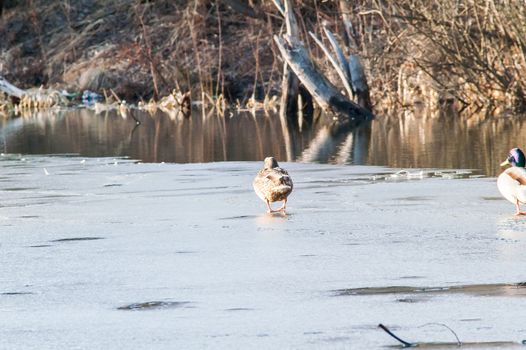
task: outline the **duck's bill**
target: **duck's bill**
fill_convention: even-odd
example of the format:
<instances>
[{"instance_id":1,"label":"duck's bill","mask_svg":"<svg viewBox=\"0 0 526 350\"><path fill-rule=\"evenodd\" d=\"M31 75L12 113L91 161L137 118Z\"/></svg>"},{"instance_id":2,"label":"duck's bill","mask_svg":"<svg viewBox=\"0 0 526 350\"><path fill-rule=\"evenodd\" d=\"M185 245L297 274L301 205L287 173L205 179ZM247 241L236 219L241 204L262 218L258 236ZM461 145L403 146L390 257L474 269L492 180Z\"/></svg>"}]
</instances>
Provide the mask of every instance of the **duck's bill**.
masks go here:
<instances>
[{"instance_id":1,"label":"duck's bill","mask_svg":"<svg viewBox=\"0 0 526 350\"><path fill-rule=\"evenodd\" d=\"M510 163L507 159L499 165L502 167L508 165L510 165Z\"/></svg>"}]
</instances>

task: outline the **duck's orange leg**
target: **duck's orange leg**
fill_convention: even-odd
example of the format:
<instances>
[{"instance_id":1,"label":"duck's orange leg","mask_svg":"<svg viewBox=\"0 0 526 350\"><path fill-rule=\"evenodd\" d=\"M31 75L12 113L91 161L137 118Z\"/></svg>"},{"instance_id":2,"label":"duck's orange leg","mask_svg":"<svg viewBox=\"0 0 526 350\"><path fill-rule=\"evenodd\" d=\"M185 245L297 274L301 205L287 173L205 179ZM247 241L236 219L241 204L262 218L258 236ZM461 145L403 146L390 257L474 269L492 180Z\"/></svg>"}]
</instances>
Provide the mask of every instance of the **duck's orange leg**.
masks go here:
<instances>
[{"instance_id":1,"label":"duck's orange leg","mask_svg":"<svg viewBox=\"0 0 526 350\"><path fill-rule=\"evenodd\" d=\"M519 216L524 215L526 215L526 212L522 212L520 209L520 203L518 199L516 201L516 211L515 215Z\"/></svg>"},{"instance_id":2,"label":"duck's orange leg","mask_svg":"<svg viewBox=\"0 0 526 350\"><path fill-rule=\"evenodd\" d=\"M284 202L283 205L276 211L283 211L283 213L286 209L287 199L286 197L283 202Z\"/></svg>"},{"instance_id":3,"label":"duck's orange leg","mask_svg":"<svg viewBox=\"0 0 526 350\"><path fill-rule=\"evenodd\" d=\"M271 213L275 212L271 207L269 200L268 199L266 200L267 208L268 208L267 213Z\"/></svg>"}]
</instances>

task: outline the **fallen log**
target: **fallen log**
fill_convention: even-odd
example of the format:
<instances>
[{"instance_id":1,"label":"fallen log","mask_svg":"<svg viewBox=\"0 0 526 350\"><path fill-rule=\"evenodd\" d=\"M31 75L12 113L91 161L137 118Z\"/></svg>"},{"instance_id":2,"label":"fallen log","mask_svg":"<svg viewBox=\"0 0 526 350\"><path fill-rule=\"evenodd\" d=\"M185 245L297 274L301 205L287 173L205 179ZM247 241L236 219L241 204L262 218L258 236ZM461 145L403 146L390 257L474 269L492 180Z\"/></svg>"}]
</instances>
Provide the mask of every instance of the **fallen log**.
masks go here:
<instances>
[{"instance_id":1,"label":"fallen log","mask_svg":"<svg viewBox=\"0 0 526 350\"><path fill-rule=\"evenodd\" d=\"M7 94L7 95L16 97L20 99L21 98L27 93L23 90L18 88L10 83L1 76L0 77L0 91L2 91Z\"/></svg>"},{"instance_id":2,"label":"fallen log","mask_svg":"<svg viewBox=\"0 0 526 350\"><path fill-rule=\"evenodd\" d=\"M326 112L335 115L340 122L350 123L352 125L357 125L364 121L373 119L373 114L369 111L346 97L322 74L316 68L303 44L298 39L288 36L273 36L276 42L282 56L293 71L321 108Z\"/></svg>"},{"instance_id":3,"label":"fallen log","mask_svg":"<svg viewBox=\"0 0 526 350\"><path fill-rule=\"evenodd\" d=\"M41 87L37 89L33 89L23 90L10 83L0 75L0 92L3 92L12 98L19 108L48 108L54 106L64 106L68 104L67 98L60 91L52 89L45 89Z\"/></svg>"}]
</instances>

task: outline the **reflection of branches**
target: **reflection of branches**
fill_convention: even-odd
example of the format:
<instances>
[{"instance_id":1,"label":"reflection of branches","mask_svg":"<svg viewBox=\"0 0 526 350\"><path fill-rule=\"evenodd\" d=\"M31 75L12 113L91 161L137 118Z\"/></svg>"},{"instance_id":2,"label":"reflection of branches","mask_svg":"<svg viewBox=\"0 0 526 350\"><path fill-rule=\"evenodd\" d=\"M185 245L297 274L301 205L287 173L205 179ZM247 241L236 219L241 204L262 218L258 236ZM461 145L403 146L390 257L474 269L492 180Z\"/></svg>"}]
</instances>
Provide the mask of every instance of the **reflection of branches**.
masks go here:
<instances>
[{"instance_id":1,"label":"reflection of branches","mask_svg":"<svg viewBox=\"0 0 526 350\"><path fill-rule=\"evenodd\" d=\"M257 119L256 114L251 113L250 115L251 115L254 121L254 123L256 135L257 143L256 141L257 147L257 159L262 159L266 156L263 153L263 145L261 135L261 130Z\"/></svg>"},{"instance_id":2,"label":"reflection of branches","mask_svg":"<svg viewBox=\"0 0 526 350\"><path fill-rule=\"evenodd\" d=\"M153 157L154 161L157 161L157 157L159 152L160 134L161 127L161 119L160 118L156 119L155 120L154 125L155 123L155 128L153 144Z\"/></svg>"},{"instance_id":3,"label":"reflection of branches","mask_svg":"<svg viewBox=\"0 0 526 350\"><path fill-rule=\"evenodd\" d=\"M287 161L293 161L295 158L296 153L295 148L295 135L291 126L292 123L287 119L289 118L280 118L286 153Z\"/></svg>"},{"instance_id":4,"label":"reflection of branches","mask_svg":"<svg viewBox=\"0 0 526 350\"><path fill-rule=\"evenodd\" d=\"M210 118L214 118L218 125L219 135L221 142L222 149L223 161L227 161L228 159L227 144L227 124L229 119L223 117L219 115L218 116L218 111L214 110L211 110L207 116L207 119L210 120Z\"/></svg>"},{"instance_id":5,"label":"reflection of branches","mask_svg":"<svg viewBox=\"0 0 526 350\"><path fill-rule=\"evenodd\" d=\"M352 153L351 151L352 158L348 160L354 164L361 164L361 165L366 163L370 145L371 135L371 123L365 123L360 126L353 131L354 137L353 136Z\"/></svg>"},{"instance_id":6,"label":"reflection of branches","mask_svg":"<svg viewBox=\"0 0 526 350\"><path fill-rule=\"evenodd\" d=\"M339 148L336 159L335 163L338 164L344 164L348 163L351 158L352 160L352 152L354 141L354 132L350 132L347 136L345 140Z\"/></svg>"},{"instance_id":7,"label":"reflection of branches","mask_svg":"<svg viewBox=\"0 0 526 350\"><path fill-rule=\"evenodd\" d=\"M129 139L129 143L131 143L132 138L136 130L139 126L141 124L135 124L135 125L132 129L130 133Z\"/></svg>"},{"instance_id":8,"label":"reflection of branches","mask_svg":"<svg viewBox=\"0 0 526 350\"><path fill-rule=\"evenodd\" d=\"M120 141L116 149L118 150L118 153L124 152L122 151L126 149L128 150L131 149L132 141L135 131L136 131L140 124L138 124L136 123L130 132L130 133L126 141L124 140Z\"/></svg>"},{"instance_id":9,"label":"reflection of branches","mask_svg":"<svg viewBox=\"0 0 526 350\"><path fill-rule=\"evenodd\" d=\"M321 127L317 134L312 140L309 145L304 151L301 157L303 161L312 162L327 162L332 155L334 154L337 147L346 137L352 129L350 128L348 124L341 124L339 123L334 125Z\"/></svg>"},{"instance_id":10,"label":"reflection of branches","mask_svg":"<svg viewBox=\"0 0 526 350\"><path fill-rule=\"evenodd\" d=\"M369 148L369 144L371 128L371 123L366 123L361 126L355 128L348 124L336 124L320 128L317 134L310 143L303 153L301 157L303 161L312 162L328 162L334 155L336 163L343 164L351 162L355 164L361 164L365 163Z\"/></svg>"},{"instance_id":11,"label":"reflection of branches","mask_svg":"<svg viewBox=\"0 0 526 350\"><path fill-rule=\"evenodd\" d=\"M309 162L326 162L336 147L333 137L330 134L329 127L324 127L319 130L317 134L310 143L308 147L304 150L301 157L302 161Z\"/></svg>"},{"instance_id":12,"label":"reflection of branches","mask_svg":"<svg viewBox=\"0 0 526 350\"><path fill-rule=\"evenodd\" d=\"M129 110L129 113L128 113L136 123L134 128L133 129L133 130L137 129L135 128L141 124L141 123L139 119L134 115L133 111Z\"/></svg>"}]
</instances>

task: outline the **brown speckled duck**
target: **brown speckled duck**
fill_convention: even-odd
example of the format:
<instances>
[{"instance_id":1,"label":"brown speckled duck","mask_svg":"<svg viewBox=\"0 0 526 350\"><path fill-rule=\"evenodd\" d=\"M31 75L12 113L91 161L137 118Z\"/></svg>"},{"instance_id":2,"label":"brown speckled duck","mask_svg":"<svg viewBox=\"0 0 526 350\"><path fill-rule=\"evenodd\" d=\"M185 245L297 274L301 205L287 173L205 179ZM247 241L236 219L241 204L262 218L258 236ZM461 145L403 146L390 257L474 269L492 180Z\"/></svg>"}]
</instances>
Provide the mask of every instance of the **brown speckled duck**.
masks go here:
<instances>
[{"instance_id":1,"label":"brown speckled duck","mask_svg":"<svg viewBox=\"0 0 526 350\"><path fill-rule=\"evenodd\" d=\"M269 213L280 211L284 212L286 208L287 198L293 190L293 182L287 171L279 167L278 163L274 157L267 157L264 161L264 168L259 171L253 182L254 189L257 195L266 203ZM270 203L277 201L284 201L283 205L277 210L272 210Z\"/></svg>"}]
</instances>

